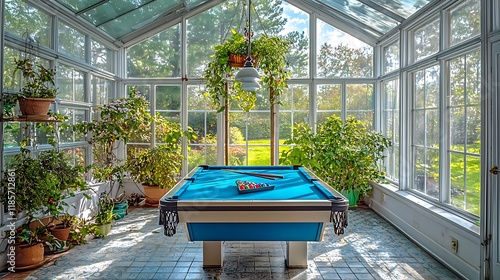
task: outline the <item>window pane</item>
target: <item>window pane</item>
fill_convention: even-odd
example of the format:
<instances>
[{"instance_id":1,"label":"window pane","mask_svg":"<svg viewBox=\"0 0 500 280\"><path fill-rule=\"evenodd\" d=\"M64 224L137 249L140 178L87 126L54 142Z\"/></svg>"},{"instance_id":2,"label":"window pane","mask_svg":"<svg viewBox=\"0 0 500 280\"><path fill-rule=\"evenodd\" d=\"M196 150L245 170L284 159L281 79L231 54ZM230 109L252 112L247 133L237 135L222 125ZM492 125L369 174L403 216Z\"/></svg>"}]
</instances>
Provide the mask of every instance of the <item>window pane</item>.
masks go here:
<instances>
[{"instance_id":1,"label":"window pane","mask_svg":"<svg viewBox=\"0 0 500 280\"><path fill-rule=\"evenodd\" d=\"M77 148L65 149L63 150L65 153L69 155L72 160L72 164L75 165L85 166L85 161L86 149L83 147L75 147Z\"/></svg>"},{"instance_id":2,"label":"window pane","mask_svg":"<svg viewBox=\"0 0 500 280\"><path fill-rule=\"evenodd\" d=\"M5 0L5 30L18 36L26 39L27 35L35 41L35 45L39 43L41 46L50 47L50 37L51 17L48 15L24 3L24 1L14 0Z\"/></svg>"},{"instance_id":3,"label":"window pane","mask_svg":"<svg viewBox=\"0 0 500 280\"><path fill-rule=\"evenodd\" d=\"M373 114L374 110L373 95L373 84L348 84L346 87L347 90L346 95L346 108L348 117L354 117L359 120L368 128L373 128Z\"/></svg>"},{"instance_id":4,"label":"window pane","mask_svg":"<svg viewBox=\"0 0 500 280\"><path fill-rule=\"evenodd\" d=\"M227 1L231 4L223 3L208 10L195 15L187 20L187 71L188 77L201 77L206 66L211 59L211 56L214 52L214 46L222 43L225 39L230 37L230 28L238 28L240 19L239 14L242 8L240 1L234 2Z\"/></svg>"},{"instance_id":5,"label":"window pane","mask_svg":"<svg viewBox=\"0 0 500 280\"><path fill-rule=\"evenodd\" d=\"M397 41L391 44L384 48L384 59L383 61L384 73L388 73L395 70L399 69L400 59L399 40L397 40Z\"/></svg>"},{"instance_id":6,"label":"window pane","mask_svg":"<svg viewBox=\"0 0 500 280\"><path fill-rule=\"evenodd\" d=\"M245 148L246 162L243 162L243 165L270 165L270 119L268 111L253 111L246 113L235 111L230 111L230 130L234 143L230 143L230 149L241 146ZM238 154L242 154L239 151Z\"/></svg>"},{"instance_id":7,"label":"window pane","mask_svg":"<svg viewBox=\"0 0 500 280\"><path fill-rule=\"evenodd\" d=\"M69 108L61 107L58 112L63 115L68 117L68 119L65 123L71 126L75 124L84 122L86 120L85 115L86 115L86 111L82 109ZM85 141L84 134L75 132L70 129L65 129L60 135L60 139L61 143L69 143L79 141Z\"/></svg>"},{"instance_id":8,"label":"window pane","mask_svg":"<svg viewBox=\"0 0 500 280\"><path fill-rule=\"evenodd\" d=\"M317 106L316 104L317 119L316 121L317 123L325 121L327 117L331 116L332 114L341 115L341 85L338 84L334 85L318 85L317 90Z\"/></svg>"},{"instance_id":9,"label":"window pane","mask_svg":"<svg viewBox=\"0 0 500 280\"><path fill-rule=\"evenodd\" d=\"M480 152L481 114L479 93L481 84L479 50L476 50L460 56L449 61L450 69L448 117L448 122L450 123L449 134L449 142L450 148L449 152L450 164L450 204L476 215L479 215L480 199L480 183L481 179L480 174Z\"/></svg>"},{"instance_id":10,"label":"window pane","mask_svg":"<svg viewBox=\"0 0 500 280\"><path fill-rule=\"evenodd\" d=\"M77 71L73 68L62 65L59 64L57 74L57 81L59 89L57 97L65 100L85 102L84 89L84 72Z\"/></svg>"},{"instance_id":11,"label":"window pane","mask_svg":"<svg viewBox=\"0 0 500 280\"><path fill-rule=\"evenodd\" d=\"M289 85L288 89L280 96L280 100L282 104L279 111L280 112L279 123L280 124L279 131L279 139L289 139L291 136L293 126L299 123L309 123L309 87L306 85Z\"/></svg>"},{"instance_id":12,"label":"window pane","mask_svg":"<svg viewBox=\"0 0 500 280\"><path fill-rule=\"evenodd\" d=\"M216 144L217 124L217 118L215 110L210 107L211 102L203 94L205 87L188 85L188 126L192 128L197 135L197 139L191 139L189 144L188 159L188 169L190 170L195 167L202 164L214 165L217 164L217 148Z\"/></svg>"},{"instance_id":13,"label":"window pane","mask_svg":"<svg viewBox=\"0 0 500 280\"><path fill-rule=\"evenodd\" d=\"M167 86L156 86L156 112L158 112L164 117L170 121L174 123L181 124L181 115L180 111L181 107L181 87L177 85L169 85ZM156 140L157 142L161 141L159 132L157 134Z\"/></svg>"},{"instance_id":14,"label":"window pane","mask_svg":"<svg viewBox=\"0 0 500 280\"><path fill-rule=\"evenodd\" d=\"M437 19L419 28L414 31L414 48L413 52L414 56L414 61L417 61L429 56L439 51L439 19Z\"/></svg>"},{"instance_id":15,"label":"window pane","mask_svg":"<svg viewBox=\"0 0 500 280\"><path fill-rule=\"evenodd\" d=\"M114 52L105 46L96 41L92 40L91 49L92 47L91 58L91 63L92 65L101 69L109 72L113 72L114 68L114 64L113 66L114 61L113 56Z\"/></svg>"},{"instance_id":16,"label":"window pane","mask_svg":"<svg viewBox=\"0 0 500 280\"><path fill-rule=\"evenodd\" d=\"M325 0L320 1L326 5L331 7L335 10L337 10L344 14L346 14L351 17L365 25L375 29L382 33L385 33L397 26L398 22L396 20L389 17L374 9L360 1L347 1ZM384 3L388 3L388 1L384 1ZM416 4L420 5L421 3Z\"/></svg>"},{"instance_id":17,"label":"window pane","mask_svg":"<svg viewBox=\"0 0 500 280\"><path fill-rule=\"evenodd\" d=\"M450 11L450 45L452 46L456 44L464 41L470 38L480 35L480 1L469 0L455 8Z\"/></svg>"},{"instance_id":18,"label":"window pane","mask_svg":"<svg viewBox=\"0 0 500 280\"><path fill-rule=\"evenodd\" d=\"M14 60L21 57L21 52L17 50L6 47L4 49L4 60L3 69L4 73L3 78L4 79L3 84L5 90L19 91L21 87L21 73L18 71L15 73L16 66Z\"/></svg>"},{"instance_id":19,"label":"window pane","mask_svg":"<svg viewBox=\"0 0 500 280\"><path fill-rule=\"evenodd\" d=\"M382 109L384 113L382 117L383 123L383 134L392 141L392 146L387 149L387 156L384 162L385 169L387 177L395 181L399 181L399 149L400 145L399 140L399 112L400 114L399 105L399 79L394 79L396 80L389 81L383 84L383 95L384 105Z\"/></svg>"},{"instance_id":20,"label":"window pane","mask_svg":"<svg viewBox=\"0 0 500 280\"><path fill-rule=\"evenodd\" d=\"M92 76L91 83L92 101L94 105L100 105L107 104L110 97L113 96L114 88L114 81L108 80L103 78L95 77L97 76Z\"/></svg>"},{"instance_id":21,"label":"window pane","mask_svg":"<svg viewBox=\"0 0 500 280\"><path fill-rule=\"evenodd\" d=\"M464 210L465 210L479 216L480 212L480 193L481 179L480 173L481 167L480 163L481 161L479 156L467 156L466 159L465 175L466 177L465 206Z\"/></svg>"},{"instance_id":22,"label":"window pane","mask_svg":"<svg viewBox=\"0 0 500 280\"><path fill-rule=\"evenodd\" d=\"M289 63L288 69L289 68L292 78L307 78L309 75L309 42L310 38L309 31L309 14L308 14L292 5L282 1L281 7L283 10L283 17L286 21L285 25L280 33L280 35L286 36L291 40L292 44L291 52L287 59Z\"/></svg>"},{"instance_id":23,"label":"window pane","mask_svg":"<svg viewBox=\"0 0 500 280\"><path fill-rule=\"evenodd\" d=\"M451 150L464 152L465 147L464 145L466 137L466 129L467 129L466 125L465 112L464 107L457 108L450 108L450 114L449 112L450 122L450 144L451 144L450 148Z\"/></svg>"},{"instance_id":24,"label":"window pane","mask_svg":"<svg viewBox=\"0 0 500 280\"><path fill-rule=\"evenodd\" d=\"M317 45L317 73L318 77L373 77L373 48L359 40L341 31L330 25L318 20L317 37L318 40Z\"/></svg>"},{"instance_id":25,"label":"window pane","mask_svg":"<svg viewBox=\"0 0 500 280\"><path fill-rule=\"evenodd\" d=\"M439 124L439 110L437 101L439 96L439 68L437 65L413 73L413 79L415 83L414 90L414 108L412 111L412 120L413 130L412 139L414 183L412 188L434 198L439 198L439 139L440 135Z\"/></svg>"},{"instance_id":26,"label":"window pane","mask_svg":"<svg viewBox=\"0 0 500 280\"><path fill-rule=\"evenodd\" d=\"M63 23L64 22L58 21L58 51L82 60L85 60L85 35L75 29L70 27Z\"/></svg>"},{"instance_id":27,"label":"window pane","mask_svg":"<svg viewBox=\"0 0 500 280\"><path fill-rule=\"evenodd\" d=\"M127 70L127 77L142 78L156 78L177 77L181 77L181 47L180 43L181 39L180 28L180 23L162 32L157 34L150 38L126 50Z\"/></svg>"},{"instance_id":28,"label":"window pane","mask_svg":"<svg viewBox=\"0 0 500 280\"><path fill-rule=\"evenodd\" d=\"M181 105L181 87L177 85L167 86L156 86L156 110L161 112L162 111L180 111Z\"/></svg>"},{"instance_id":29,"label":"window pane","mask_svg":"<svg viewBox=\"0 0 500 280\"><path fill-rule=\"evenodd\" d=\"M24 123L12 122L13 123L7 122L2 122L3 128L4 137L3 142L3 147L6 148L12 147L16 147L20 146L20 142L22 137L22 127L24 127Z\"/></svg>"}]
</instances>

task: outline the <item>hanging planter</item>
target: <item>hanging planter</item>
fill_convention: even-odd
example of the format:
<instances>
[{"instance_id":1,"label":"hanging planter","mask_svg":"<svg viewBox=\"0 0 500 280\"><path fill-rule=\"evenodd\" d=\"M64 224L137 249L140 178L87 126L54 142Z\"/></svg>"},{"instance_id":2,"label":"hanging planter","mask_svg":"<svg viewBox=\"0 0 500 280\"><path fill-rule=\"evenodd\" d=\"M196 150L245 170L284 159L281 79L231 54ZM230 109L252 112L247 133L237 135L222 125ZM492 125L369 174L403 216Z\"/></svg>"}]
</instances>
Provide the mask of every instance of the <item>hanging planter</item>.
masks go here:
<instances>
[{"instance_id":1,"label":"hanging planter","mask_svg":"<svg viewBox=\"0 0 500 280\"><path fill-rule=\"evenodd\" d=\"M229 54L229 65L234 68L243 68L246 61L247 55ZM256 56L252 55L252 61L254 66L257 67L258 63Z\"/></svg>"},{"instance_id":2,"label":"hanging planter","mask_svg":"<svg viewBox=\"0 0 500 280\"><path fill-rule=\"evenodd\" d=\"M242 68L243 67L246 60L246 55L243 55L229 54L229 65L232 67L238 68Z\"/></svg>"},{"instance_id":3,"label":"hanging planter","mask_svg":"<svg viewBox=\"0 0 500 280\"><path fill-rule=\"evenodd\" d=\"M235 68L240 68L244 66L248 51L248 43L243 35L232 28L232 36L222 44L215 46L215 52L204 73L204 78L206 82L206 92L218 112L222 112L226 108L220 100L225 99L230 101L234 101L242 110L247 112L253 108L257 99L255 92L245 91L241 89L241 83L237 81L231 84L229 91L226 91L226 85L227 81L224 77L234 77L236 74ZM251 41L251 51L254 66L259 70L262 84L273 89L273 96L269 103L273 105L277 102L277 98L287 87L286 81L290 77L290 73L285 70L287 65L286 56L290 53L291 42L283 37L262 35Z\"/></svg>"}]
</instances>

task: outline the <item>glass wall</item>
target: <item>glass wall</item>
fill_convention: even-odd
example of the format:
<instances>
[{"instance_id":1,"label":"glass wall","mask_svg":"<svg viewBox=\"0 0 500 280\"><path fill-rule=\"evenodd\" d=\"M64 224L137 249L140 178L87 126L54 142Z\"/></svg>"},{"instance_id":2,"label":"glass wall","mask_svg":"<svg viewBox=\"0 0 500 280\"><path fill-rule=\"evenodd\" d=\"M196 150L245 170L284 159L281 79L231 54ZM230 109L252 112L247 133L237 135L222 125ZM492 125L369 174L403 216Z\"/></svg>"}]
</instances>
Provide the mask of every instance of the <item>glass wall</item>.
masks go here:
<instances>
[{"instance_id":1,"label":"glass wall","mask_svg":"<svg viewBox=\"0 0 500 280\"><path fill-rule=\"evenodd\" d=\"M56 78L55 85L58 89L55 103L51 106L51 110L67 117L66 124L55 124L63 128L67 125L91 121L93 117L91 114L93 106L107 103L109 98L115 95L115 82L114 78L116 52L107 45L53 15L49 15L39 9L29 6L24 1L10 0L5 2L5 25L4 56L4 94L17 93L23 84L21 73L14 71L15 67L14 60L27 57L37 60L46 66L56 69ZM19 153L19 148L30 132L30 141L26 142L29 149L37 150L52 149L45 129L43 124L11 122L3 122L3 147L4 157L2 164L6 163L5 159L11 159L15 153ZM58 135L56 148L65 151L72 156L75 164L89 164L91 155L89 145L82 134L76 133L69 129L63 129ZM87 54L85 50L91 50L91 54Z\"/></svg>"},{"instance_id":2,"label":"glass wall","mask_svg":"<svg viewBox=\"0 0 500 280\"><path fill-rule=\"evenodd\" d=\"M406 30L408 41L393 40L382 46L382 72L388 76L381 84L382 104L381 126L384 133L393 140L393 144L384 163L388 178L393 182L398 183L403 171L408 173L409 185L401 185L400 189L408 189L420 196L460 212L465 216L478 219L480 209L481 114L480 97L481 80L480 45L480 10L478 1L462 1L446 9L442 12L429 15L426 20ZM402 87L394 71L399 68L400 61L403 61L405 81ZM410 55L408 61L397 59L400 54L399 45L404 46ZM402 145L411 145L407 154L401 154ZM408 132L409 143L401 143L400 138ZM401 161L410 163L400 170ZM398 93L401 87L408 93L403 97L403 93Z\"/></svg>"},{"instance_id":3,"label":"glass wall","mask_svg":"<svg viewBox=\"0 0 500 280\"><path fill-rule=\"evenodd\" d=\"M252 25L256 36L285 36L293 41L292 52L287 58L291 75L288 88L279 98L277 123L278 149L286 149L282 142L291 136L293 124L308 123L312 126L332 115L361 119L368 127L379 129L394 142L383 164L389 180L400 187L439 204L458 209L466 214L479 215L481 142L480 73L480 21L478 1L461 1L402 29L400 34L382 44L376 62L374 47L351 36L317 14L310 14L286 2L261 0L256 11L258 15ZM49 15L20 1L8 0L5 5L5 29L8 34L4 50L4 92L16 92L22 85L21 75L13 73L15 59L27 51L37 59L57 68L58 104L52 108L69 116L68 123L93 120L92 109L126 93L116 89L123 79L126 85L134 85L151 103L151 111L162 115L186 128L190 126L199 137L185 144L188 169L200 164L221 164L224 141L219 139L225 120L216 112L205 95L203 75L215 46L228 39L233 29L242 33L245 23L241 16L242 1L230 0L181 21L141 42L125 48L125 61L117 62L117 53L110 42L103 42L53 15ZM232 165L271 165L271 129L269 89L263 88L257 92L256 107L249 112L238 110L236 104L231 104L229 114L229 158ZM89 149L82 136L68 132L61 135L62 147L74 156L75 163L87 162L91 157ZM7 159L18 150L22 136L22 124L4 124L4 146ZM47 140L39 133L38 142L46 144ZM150 144L138 141L128 144L146 146Z\"/></svg>"}]
</instances>

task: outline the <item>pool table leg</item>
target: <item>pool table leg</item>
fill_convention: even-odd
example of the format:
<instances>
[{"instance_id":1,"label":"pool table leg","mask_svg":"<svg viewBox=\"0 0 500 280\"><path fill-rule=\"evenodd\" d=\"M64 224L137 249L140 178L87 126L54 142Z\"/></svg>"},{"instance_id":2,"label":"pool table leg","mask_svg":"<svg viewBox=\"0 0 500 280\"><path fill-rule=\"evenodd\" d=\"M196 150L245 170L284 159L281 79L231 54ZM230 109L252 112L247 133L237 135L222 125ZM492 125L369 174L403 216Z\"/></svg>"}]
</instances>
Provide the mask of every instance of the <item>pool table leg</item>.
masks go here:
<instances>
[{"instance_id":1,"label":"pool table leg","mask_svg":"<svg viewBox=\"0 0 500 280\"><path fill-rule=\"evenodd\" d=\"M223 263L223 259L222 242L220 241L203 241L203 267L222 267Z\"/></svg>"},{"instance_id":2,"label":"pool table leg","mask_svg":"<svg viewBox=\"0 0 500 280\"><path fill-rule=\"evenodd\" d=\"M306 268L308 267L307 262L307 242L302 242L289 241L287 242L286 255L286 263L287 267L292 268Z\"/></svg>"}]
</instances>

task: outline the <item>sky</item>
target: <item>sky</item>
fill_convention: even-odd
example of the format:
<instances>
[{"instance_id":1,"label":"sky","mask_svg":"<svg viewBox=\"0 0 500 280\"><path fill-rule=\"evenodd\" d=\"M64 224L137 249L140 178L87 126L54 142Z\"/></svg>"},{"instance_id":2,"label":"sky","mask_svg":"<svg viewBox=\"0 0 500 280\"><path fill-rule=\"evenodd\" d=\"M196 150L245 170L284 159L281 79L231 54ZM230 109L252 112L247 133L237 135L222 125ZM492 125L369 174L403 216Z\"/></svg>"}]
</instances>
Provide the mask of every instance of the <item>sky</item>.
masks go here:
<instances>
[{"instance_id":1,"label":"sky","mask_svg":"<svg viewBox=\"0 0 500 280\"><path fill-rule=\"evenodd\" d=\"M320 20L319 21L317 33L322 35L317 37L318 39L318 48L326 42L327 42L334 47L341 43L346 44L352 47L359 48L369 46L361 41ZM292 31L304 32L309 35L309 15L296 7L283 1L282 7L284 15L287 19L287 23L283 32L281 33L286 34Z\"/></svg>"}]
</instances>

